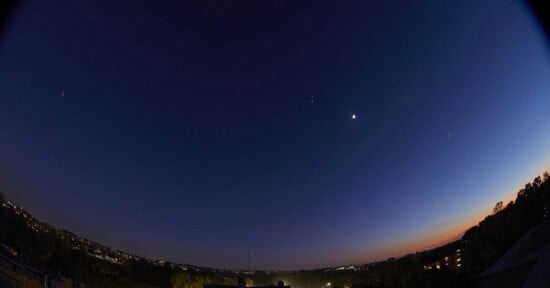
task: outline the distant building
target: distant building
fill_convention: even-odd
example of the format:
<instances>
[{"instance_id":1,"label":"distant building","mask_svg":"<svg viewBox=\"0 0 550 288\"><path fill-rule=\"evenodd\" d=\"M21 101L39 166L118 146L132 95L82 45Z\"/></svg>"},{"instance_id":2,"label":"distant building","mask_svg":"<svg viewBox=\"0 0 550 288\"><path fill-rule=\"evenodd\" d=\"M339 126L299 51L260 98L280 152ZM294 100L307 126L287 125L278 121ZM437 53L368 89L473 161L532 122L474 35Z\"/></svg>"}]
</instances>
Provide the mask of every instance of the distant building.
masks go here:
<instances>
[{"instance_id":1,"label":"distant building","mask_svg":"<svg viewBox=\"0 0 550 288\"><path fill-rule=\"evenodd\" d=\"M369 284L370 283L364 282L358 282L360 283L346 284L345 283L344 288L369 288L374 287Z\"/></svg>"},{"instance_id":2,"label":"distant building","mask_svg":"<svg viewBox=\"0 0 550 288\"><path fill-rule=\"evenodd\" d=\"M275 285L261 286L251 286L247 287L243 279L239 279L238 284L237 286L231 285L227 285L209 284L205 284L204 283L203 288L250 288L291 288L291 286L289 285L285 285L283 281L279 281L275 287Z\"/></svg>"}]
</instances>

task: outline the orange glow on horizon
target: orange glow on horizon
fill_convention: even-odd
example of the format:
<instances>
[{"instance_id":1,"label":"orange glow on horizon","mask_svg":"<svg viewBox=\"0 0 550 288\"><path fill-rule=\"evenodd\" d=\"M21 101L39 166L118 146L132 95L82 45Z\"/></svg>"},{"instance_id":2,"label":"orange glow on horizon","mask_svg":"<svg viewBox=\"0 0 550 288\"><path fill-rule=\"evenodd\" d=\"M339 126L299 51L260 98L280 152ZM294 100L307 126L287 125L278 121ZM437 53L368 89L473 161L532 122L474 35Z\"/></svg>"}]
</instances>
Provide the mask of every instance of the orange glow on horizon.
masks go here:
<instances>
[{"instance_id":1,"label":"orange glow on horizon","mask_svg":"<svg viewBox=\"0 0 550 288\"><path fill-rule=\"evenodd\" d=\"M400 257L408 254L432 249L446 244L453 241L460 239L467 230L472 227L475 226L489 214L486 210L455 224L452 224L429 235L417 237L412 239L407 239L390 248L387 248L382 250L373 257L379 260L383 260L389 257Z\"/></svg>"},{"instance_id":2,"label":"orange glow on horizon","mask_svg":"<svg viewBox=\"0 0 550 288\"><path fill-rule=\"evenodd\" d=\"M479 212L456 223L451 224L444 228L424 236L413 237L396 243L383 248L376 253L368 255L368 262L385 260L392 256L397 258L408 254L432 249L446 244L453 241L460 239L466 231L472 227L476 226L486 217L492 214L492 207L488 206ZM542 176L544 172L550 172L550 163L539 174L535 175L529 180L517 187L512 189L513 192L502 195L505 197L501 200L505 208L510 201L516 201L517 193L527 182L531 182L537 176Z\"/></svg>"}]
</instances>

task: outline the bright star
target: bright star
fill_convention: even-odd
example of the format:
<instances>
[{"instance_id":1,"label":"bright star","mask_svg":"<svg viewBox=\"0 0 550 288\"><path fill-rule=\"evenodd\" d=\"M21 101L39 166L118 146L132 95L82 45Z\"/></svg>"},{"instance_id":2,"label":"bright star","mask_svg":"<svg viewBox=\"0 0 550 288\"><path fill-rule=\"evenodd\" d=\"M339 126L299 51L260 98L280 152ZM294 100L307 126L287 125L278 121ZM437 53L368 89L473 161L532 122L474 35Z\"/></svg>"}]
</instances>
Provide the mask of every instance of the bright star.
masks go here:
<instances>
[{"instance_id":1,"label":"bright star","mask_svg":"<svg viewBox=\"0 0 550 288\"><path fill-rule=\"evenodd\" d=\"M354 121L357 117L356 114L352 114L352 116L351 116Z\"/></svg>"}]
</instances>

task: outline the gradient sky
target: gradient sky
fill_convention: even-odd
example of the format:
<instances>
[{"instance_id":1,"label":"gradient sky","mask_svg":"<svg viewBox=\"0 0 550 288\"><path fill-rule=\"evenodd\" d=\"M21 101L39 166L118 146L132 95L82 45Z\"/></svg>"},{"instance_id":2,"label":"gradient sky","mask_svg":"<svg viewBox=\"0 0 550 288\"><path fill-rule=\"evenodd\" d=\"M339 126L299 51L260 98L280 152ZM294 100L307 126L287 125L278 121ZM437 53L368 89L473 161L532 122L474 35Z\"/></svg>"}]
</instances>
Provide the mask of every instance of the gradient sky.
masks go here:
<instances>
[{"instance_id":1,"label":"gradient sky","mask_svg":"<svg viewBox=\"0 0 550 288\"><path fill-rule=\"evenodd\" d=\"M28 0L18 8L0 41L0 183L6 194L42 220L105 244L144 256L213 267L246 268L247 251L251 248L253 269L296 269L372 261L409 252L449 240L490 212L497 201L511 198L520 186L550 166L550 56L548 43L529 8L519 1L435 1L419 5L404 1L354 1L346 3L326 3L286 1L211 2L195 1L62 1Z\"/></svg>"}]
</instances>

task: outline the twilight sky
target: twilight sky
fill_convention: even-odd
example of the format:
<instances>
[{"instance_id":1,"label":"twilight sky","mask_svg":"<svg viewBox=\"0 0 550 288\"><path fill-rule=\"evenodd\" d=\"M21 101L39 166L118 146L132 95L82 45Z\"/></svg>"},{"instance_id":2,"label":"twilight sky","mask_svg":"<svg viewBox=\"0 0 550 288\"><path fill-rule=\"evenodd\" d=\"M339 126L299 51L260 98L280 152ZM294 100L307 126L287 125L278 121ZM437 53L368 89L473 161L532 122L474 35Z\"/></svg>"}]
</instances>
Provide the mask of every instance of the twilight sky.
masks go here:
<instances>
[{"instance_id":1,"label":"twilight sky","mask_svg":"<svg viewBox=\"0 0 550 288\"><path fill-rule=\"evenodd\" d=\"M550 167L550 47L529 8L519 1L433 1L422 6L405 1L300 2L292 1L188 1L125 1L29 0L20 6L0 40L0 184L5 194L44 221L108 245L144 256L213 267L245 268L248 248L252 250L252 267L258 269L312 268L377 260L414 251L449 240L490 212L497 200L509 200L521 185Z\"/></svg>"}]
</instances>

